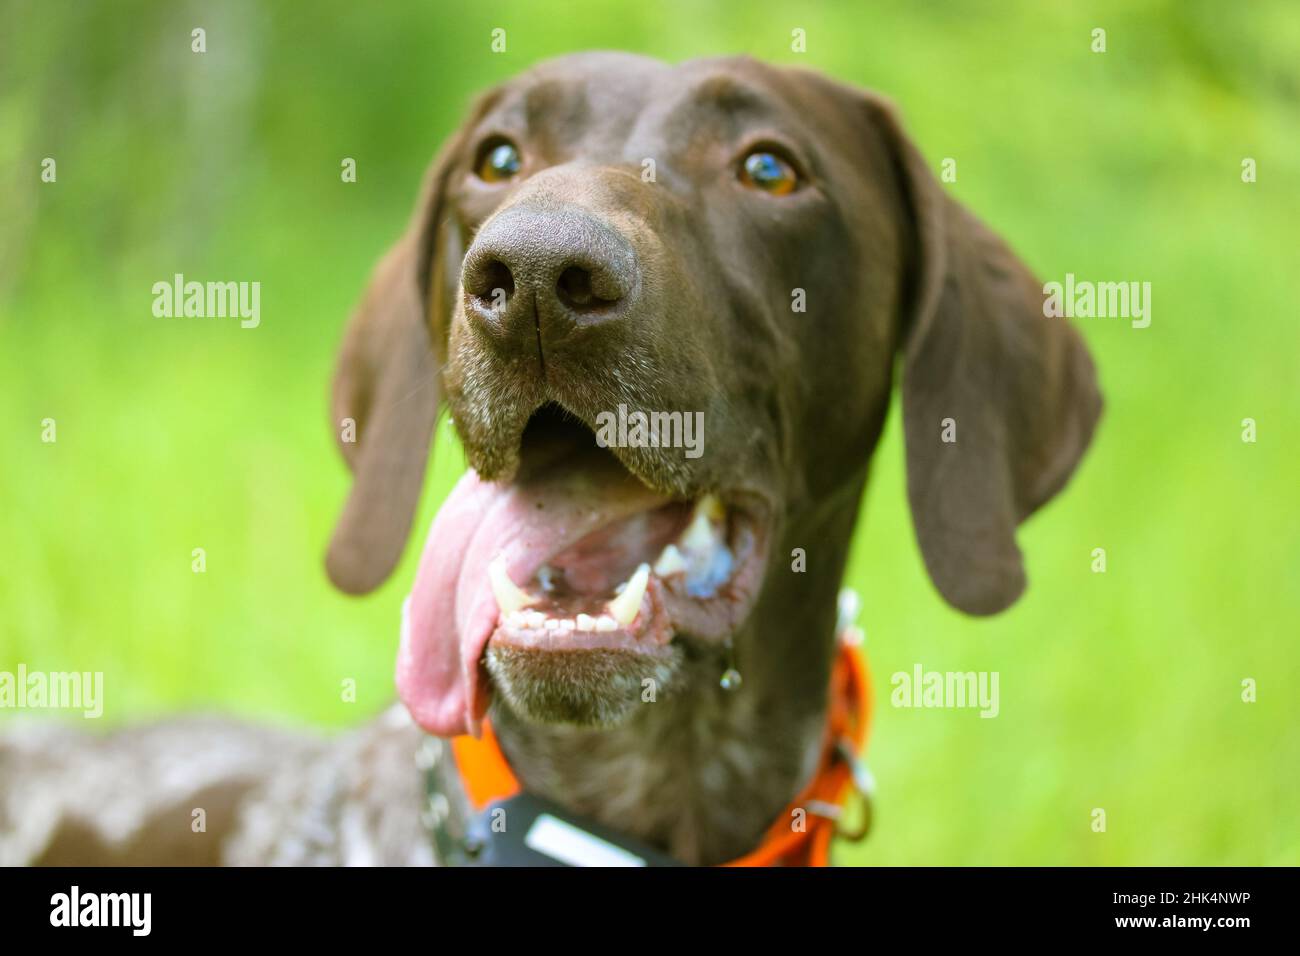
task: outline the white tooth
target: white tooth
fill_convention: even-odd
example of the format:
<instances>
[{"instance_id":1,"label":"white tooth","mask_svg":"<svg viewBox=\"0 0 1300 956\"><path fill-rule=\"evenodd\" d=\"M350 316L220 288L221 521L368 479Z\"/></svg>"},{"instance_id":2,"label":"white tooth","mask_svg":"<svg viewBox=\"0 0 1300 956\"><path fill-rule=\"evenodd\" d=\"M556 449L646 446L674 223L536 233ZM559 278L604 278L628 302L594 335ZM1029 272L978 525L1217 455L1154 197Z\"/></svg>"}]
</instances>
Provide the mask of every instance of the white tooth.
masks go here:
<instances>
[{"instance_id":1,"label":"white tooth","mask_svg":"<svg viewBox=\"0 0 1300 956\"><path fill-rule=\"evenodd\" d=\"M542 612L534 610L525 611L525 620L528 627L536 629L544 627L545 616Z\"/></svg>"},{"instance_id":2,"label":"white tooth","mask_svg":"<svg viewBox=\"0 0 1300 956\"><path fill-rule=\"evenodd\" d=\"M584 613L581 613L576 616L576 627L578 631L587 632L594 630L596 622L594 618Z\"/></svg>"},{"instance_id":3,"label":"white tooth","mask_svg":"<svg viewBox=\"0 0 1300 956\"><path fill-rule=\"evenodd\" d=\"M601 615L595 622L595 630L598 632L610 632L618 629L618 624L616 620L608 615Z\"/></svg>"},{"instance_id":4,"label":"white tooth","mask_svg":"<svg viewBox=\"0 0 1300 956\"><path fill-rule=\"evenodd\" d=\"M506 560L504 555L499 555L489 566L488 572L490 584L495 598L501 612L507 616L531 604L535 603L538 599L517 586L510 578L506 569Z\"/></svg>"},{"instance_id":5,"label":"white tooth","mask_svg":"<svg viewBox=\"0 0 1300 956\"><path fill-rule=\"evenodd\" d=\"M670 543L663 549L654 566L654 571L660 578L666 578L672 575L686 570L687 564L680 551L675 545Z\"/></svg>"},{"instance_id":6,"label":"white tooth","mask_svg":"<svg viewBox=\"0 0 1300 956\"><path fill-rule=\"evenodd\" d=\"M561 619L559 622L559 629L565 633L574 631L576 626L574 619Z\"/></svg>"},{"instance_id":7,"label":"white tooth","mask_svg":"<svg viewBox=\"0 0 1300 956\"><path fill-rule=\"evenodd\" d=\"M721 525L725 518L725 509L717 497L709 493L697 501L690 524L679 538L683 551L704 552L715 546L721 540Z\"/></svg>"},{"instance_id":8,"label":"white tooth","mask_svg":"<svg viewBox=\"0 0 1300 956\"><path fill-rule=\"evenodd\" d=\"M627 582L621 593L606 605L609 614L620 624L625 627L631 624L638 612L649 581L650 565L642 563Z\"/></svg>"},{"instance_id":9,"label":"white tooth","mask_svg":"<svg viewBox=\"0 0 1300 956\"><path fill-rule=\"evenodd\" d=\"M545 630L558 630L560 626L560 620L553 618L547 618L544 623Z\"/></svg>"}]
</instances>

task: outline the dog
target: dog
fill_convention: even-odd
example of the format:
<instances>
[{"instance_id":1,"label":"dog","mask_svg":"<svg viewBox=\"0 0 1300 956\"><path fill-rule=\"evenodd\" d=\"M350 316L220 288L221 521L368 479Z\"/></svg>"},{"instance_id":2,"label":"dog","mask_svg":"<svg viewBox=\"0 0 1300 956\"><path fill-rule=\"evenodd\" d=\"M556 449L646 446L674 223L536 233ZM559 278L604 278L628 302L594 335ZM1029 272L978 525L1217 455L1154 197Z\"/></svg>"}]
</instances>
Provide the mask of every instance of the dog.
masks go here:
<instances>
[{"instance_id":1,"label":"dog","mask_svg":"<svg viewBox=\"0 0 1300 956\"><path fill-rule=\"evenodd\" d=\"M417 758L451 797L441 820L470 814L445 738L491 730L525 791L689 864L716 864L749 852L814 771L825 735L839 583L898 367L911 513L927 572L944 601L971 615L997 614L1018 599L1026 584L1016 527L1063 488L1089 443L1102 408L1093 362L1065 319L1044 317L1042 286L1000 239L946 193L885 100L808 71L731 57L674 64L603 51L550 60L482 95L431 165L406 232L380 263L344 337L333 390L332 422L357 439L339 441L354 481L325 558L329 578L346 593L369 592L390 575L409 537L438 413L449 410L471 467L436 516L405 611L396 682L403 705L340 740L324 741L216 720L175 721L91 740L46 726L11 738L0 752L0 862L440 863ZM702 416L703 452L691 458L666 440L596 442L599 417L620 409ZM728 670L744 677L738 689L719 686Z\"/></svg>"}]
</instances>

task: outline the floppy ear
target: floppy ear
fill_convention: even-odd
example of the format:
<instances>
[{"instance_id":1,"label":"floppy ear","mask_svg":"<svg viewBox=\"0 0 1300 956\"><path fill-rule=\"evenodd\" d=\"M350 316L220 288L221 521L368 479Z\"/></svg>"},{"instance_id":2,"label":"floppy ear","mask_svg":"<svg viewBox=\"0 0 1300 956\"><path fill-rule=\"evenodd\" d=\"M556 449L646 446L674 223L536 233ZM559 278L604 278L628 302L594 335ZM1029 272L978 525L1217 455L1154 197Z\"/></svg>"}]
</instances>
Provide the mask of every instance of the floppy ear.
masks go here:
<instances>
[{"instance_id":1,"label":"floppy ear","mask_svg":"<svg viewBox=\"0 0 1300 956\"><path fill-rule=\"evenodd\" d=\"M416 511L439 404L439 354L452 307L460 261L461 236L445 210L447 185L463 133L446 145L427 173L418 203L406 232L375 268L367 290L346 331L336 369L331 406L334 427L343 455L354 474L353 485L329 546L325 564L331 581L343 591L360 594L374 589L388 577L400 557Z\"/></svg>"},{"instance_id":2,"label":"floppy ear","mask_svg":"<svg viewBox=\"0 0 1300 956\"><path fill-rule=\"evenodd\" d=\"M1064 486L1088 444L1102 407L1093 364L1080 337L1063 318L1045 317L1043 286L996 235L949 197L907 136L888 103L872 98L869 108L893 155L913 225L909 307L903 330L902 396L909 499L918 541L930 576L943 597L956 608L971 614L994 614L1014 603L1026 585L1015 528Z\"/></svg>"}]
</instances>

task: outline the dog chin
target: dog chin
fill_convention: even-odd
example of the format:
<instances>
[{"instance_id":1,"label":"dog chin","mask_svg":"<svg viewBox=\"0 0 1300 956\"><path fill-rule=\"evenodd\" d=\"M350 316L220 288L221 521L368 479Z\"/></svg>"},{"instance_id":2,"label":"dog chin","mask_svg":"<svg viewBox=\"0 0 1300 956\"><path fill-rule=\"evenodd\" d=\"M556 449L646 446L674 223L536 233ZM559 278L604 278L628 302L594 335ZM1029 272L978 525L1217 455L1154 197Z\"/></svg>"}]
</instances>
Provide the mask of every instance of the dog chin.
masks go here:
<instances>
[{"instance_id":1,"label":"dog chin","mask_svg":"<svg viewBox=\"0 0 1300 956\"><path fill-rule=\"evenodd\" d=\"M538 724L609 728L623 724L642 708L660 702L673 691L681 673L683 651L674 643L656 653L600 649L569 651L540 650L503 646L489 646L484 661L502 703L521 719Z\"/></svg>"}]
</instances>

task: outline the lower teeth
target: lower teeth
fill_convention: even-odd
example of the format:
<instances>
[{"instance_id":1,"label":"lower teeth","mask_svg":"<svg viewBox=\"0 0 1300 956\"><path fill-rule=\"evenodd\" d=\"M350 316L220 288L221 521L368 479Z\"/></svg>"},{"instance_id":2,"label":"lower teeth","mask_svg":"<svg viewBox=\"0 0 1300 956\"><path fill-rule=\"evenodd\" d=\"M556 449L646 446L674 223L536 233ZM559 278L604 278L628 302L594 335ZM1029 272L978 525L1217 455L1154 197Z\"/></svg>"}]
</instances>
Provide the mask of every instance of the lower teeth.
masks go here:
<instances>
[{"instance_id":1,"label":"lower teeth","mask_svg":"<svg viewBox=\"0 0 1300 956\"><path fill-rule=\"evenodd\" d=\"M506 624L517 629L563 633L574 632L612 632L619 628L618 622L612 617L606 614L596 616L580 613L573 618L551 617L536 610L510 613L506 618Z\"/></svg>"}]
</instances>

